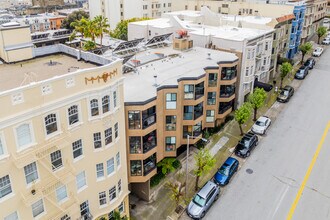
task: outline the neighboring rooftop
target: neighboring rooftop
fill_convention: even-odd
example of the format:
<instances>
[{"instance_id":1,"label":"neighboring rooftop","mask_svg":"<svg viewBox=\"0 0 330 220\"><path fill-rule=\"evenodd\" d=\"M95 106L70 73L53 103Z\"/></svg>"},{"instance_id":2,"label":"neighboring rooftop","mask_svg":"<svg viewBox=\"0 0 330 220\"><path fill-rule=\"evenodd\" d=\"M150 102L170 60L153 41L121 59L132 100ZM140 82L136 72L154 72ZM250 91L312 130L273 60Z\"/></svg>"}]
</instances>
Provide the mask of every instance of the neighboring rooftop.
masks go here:
<instances>
[{"instance_id":1,"label":"neighboring rooftop","mask_svg":"<svg viewBox=\"0 0 330 220\"><path fill-rule=\"evenodd\" d=\"M151 49L138 54L133 58L145 64L137 67L135 72L131 72L124 75L125 77L124 89L125 95L124 101L129 103L144 102L156 97L156 89L165 86L178 86L178 80L185 78L197 78L205 73L204 68L209 67L217 67L219 62L233 62L237 60L237 56L231 53L224 52L197 47L195 47L188 51L179 51L175 50L170 47L163 47L165 48ZM155 86L155 74L157 74L157 86Z\"/></svg>"},{"instance_id":2,"label":"neighboring rooftop","mask_svg":"<svg viewBox=\"0 0 330 220\"><path fill-rule=\"evenodd\" d=\"M15 64L4 64L0 65L0 92L16 88L20 86L26 85L32 82L36 82L45 80L57 76L64 75L70 72L73 72L79 69L84 69L89 68L97 66L96 65L82 61L78 61L74 58L63 54L59 54L57 55L53 55L37 58L27 61L20 62Z\"/></svg>"}]
</instances>

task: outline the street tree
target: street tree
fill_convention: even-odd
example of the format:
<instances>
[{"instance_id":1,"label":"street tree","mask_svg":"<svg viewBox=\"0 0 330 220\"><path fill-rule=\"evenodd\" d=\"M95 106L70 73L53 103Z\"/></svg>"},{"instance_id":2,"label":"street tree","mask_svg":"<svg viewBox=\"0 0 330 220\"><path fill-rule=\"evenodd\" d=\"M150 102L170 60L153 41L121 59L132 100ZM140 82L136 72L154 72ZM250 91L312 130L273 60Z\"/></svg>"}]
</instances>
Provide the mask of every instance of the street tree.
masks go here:
<instances>
[{"instance_id":1,"label":"street tree","mask_svg":"<svg viewBox=\"0 0 330 220\"><path fill-rule=\"evenodd\" d=\"M89 17L88 13L82 10L77 10L79 11L75 11L69 15L68 16L68 17L64 19L61 25L61 28L63 28L71 30L75 29L75 27L70 25L73 22L78 21L83 18L89 18Z\"/></svg>"},{"instance_id":2,"label":"street tree","mask_svg":"<svg viewBox=\"0 0 330 220\"><path fill-rule=\"evenodd\" d=\"M149 20L149 18L131 18L133 19L124 20L120 21L116 26L116 27L112 32L111 30L110 35L111 37L123 40L128 40L128 25L130 22L134 22L144 20Z\"/></svg>"},{"instance_id":3,"label":"street tree","mask_svg":"<svg viewBox=\"0 0 330 220\"><path fill-rule=\"evenodd\" d=\"M303 64L305 55L311 52L313 48L313 47L312 43L308 42L307 42L303 44L302 43L299 47L300 52L301 50L302 55L301 64Z\"/></svg>"},{"instance_id":4,"label":"street tree","mask_svg":"<svg viewBox=\"0 0 330 220\"><path fill-rule=\"evenodd\" d=\"M216 160L215 160L207 149L202 149L196 154L194 158L196 163L196 168L194 171L195 176L196 175L195 188L196 192L198 190L198 186L200 177L206 173L211 170L214 165Z\"/></svg>"},{"instance_id":5,"label":"street tree","mask_svg":"<svg viewBox=\"0 0 330 220\"><path fill-rule=\"evenodd\" d=\"M281 77L280 87L282 90L282 86L284 78L290 73L291 73L293 68L291 64L287 62L283 63L280 67L280 79Z\"/></svg>"},{"instance_id":6,"label":"street tree","mask_svg":"<svg viewBox=\"0 0 330 220\"><path fill-rule=\"evenodd\" d=\"M175 171L175 166L174 168L173 164L176 159L174 158L164 158L163 160L158 163L157 162L157 166L162 168L162 173L165 175L171 172Z\"/></svg>"},{"instance_id":7,"label":"street tree","mask_svg":"<svg viewBox=\"0 0 330 220\"><path fill-rule=\"evenodd\" d=\"M327 32L327 28L323 26L322 26L317 29L318 41L318 45L320 43L320 39L324 36L325 36L325 35Z\"/></svg>"},{"instance_id":8,"label":"street tree","mask_svg":"<svg viewBox=\"0 0 330 220\"><path fill-rule=\"evenodd\" d=\"M249 102L245 102L244 104L237 109L235 110L234 117L238 124L240 129L241 135L240 133L241 137L244 133L242 127L242 125L246 123L250 117L251 115L251 104Z\"/></svg>"},{"instance_id":9,"label":"street tree","mask_svg":"<svg viewBox=\"0 0 330 220\"><path fill-rule=\"evenodd\" d=\"M264 106L267 95L266 91L262 88L256 88L253 93L249 95L248 100L251 105L251 106L254 110L254 119L252 120L256 121L257 119L257 113L258 109Z\"/></svg>"},{"instance_id":10,"label":"street tree","mask_svg":"<svg viewBox=\"0 0 330 220\"><path fill-rule=\"evenodd\" d=\"M170 198L175 202L176 206L177 208L182 200L183 202L184 196L184 190L182 190L186 187L186 183L184 182L182 183L177 181L175 182L167 182L165 186L167 188L171 191Z\"/></svg>"},{"instance_id":11,"label":"street tree","mask_svg":"<svg viewBox=\"0 0 330 220\"><path fill-rule=\"evenodd\" d=\"M102 42L104 34L105 33L109 33L110 24L109 26L108 22L108 19L105 17L101 15L94 17L94 20L96 24L96 31L97 29L96 36L99 37L100 37L100 43L102 47Z\"/></svg>"}]
</instances>

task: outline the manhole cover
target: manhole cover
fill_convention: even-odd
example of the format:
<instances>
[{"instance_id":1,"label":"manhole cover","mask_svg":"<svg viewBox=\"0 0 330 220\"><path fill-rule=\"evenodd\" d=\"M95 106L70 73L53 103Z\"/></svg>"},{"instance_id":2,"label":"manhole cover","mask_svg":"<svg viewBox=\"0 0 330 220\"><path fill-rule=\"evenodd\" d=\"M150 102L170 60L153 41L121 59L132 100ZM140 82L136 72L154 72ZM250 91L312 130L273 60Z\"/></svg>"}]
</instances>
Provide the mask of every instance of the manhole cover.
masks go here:
<instances>
[{"instance_id":1,"label":"manhole cover","mask_svg":"<svg viewBox=\"0 0 330 220\"><path fill-rule=\"evenodd\" d=\"M252 174L253 172L253 170L251 169L246 169L246 171L248 174Z\"/></svg>"}]
</instances>

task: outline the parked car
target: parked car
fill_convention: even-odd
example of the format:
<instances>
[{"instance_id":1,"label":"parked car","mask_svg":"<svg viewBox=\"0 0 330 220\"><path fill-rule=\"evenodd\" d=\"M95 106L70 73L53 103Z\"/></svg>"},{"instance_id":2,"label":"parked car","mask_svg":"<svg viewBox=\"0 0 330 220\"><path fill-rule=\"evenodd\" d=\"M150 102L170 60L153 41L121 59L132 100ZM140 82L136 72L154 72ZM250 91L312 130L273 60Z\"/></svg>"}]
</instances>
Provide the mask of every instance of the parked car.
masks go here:
<instances>
[{"instance_id":1,"label":"parked car","mask_svg":"<svg viewBox=\"0 0 330 220\"><path fill-rule=\"evenodd\" d=\"M321 55L323 52L323 48L319 47L318 47L313 51L312 55L317 57L321 56Z\"/></svg>"},{"instance_id":2,"label":"parked car","mask_svg":"<svg viewBox=\"0 0 330 220\"><path fill-rule=\"evenodd\" d=\"M303 79L307 76L309 69L309 67L307 66L301 66L297 71L295 75L295 78L298 79Z\"/></svg>"},{"instance_id":3,"label":"parked car","mask_svg":"<svg viewBox=\"0 0 330 220\"><path fill-rule=\"evenodd\" d=\"M293 95L294 93L294 88L290 86L285 86L281 91L277 98L277 101L282 102L288 102Z\"/></svg>"},{"instance_id":4,"label":"parked car","mask_svg":"<svg viewBox=\"0 0 330 220\"><path fill-rule=\"evenodd\" d=\"M223 186L228 184L231 178L238 169L239 163L237 159L230 157L227 158L227 159L221 167L219 168L214 177L214 182L219 185Z\"/></svg>"},{"instance_id":5,"label":"parked car","mask_svg":"<svg viewBox=\"0 0 330 220\"><path fill-rule=\"evenodd\" d=\"M271 119L266 116L263 116L259 117L257 121L256 121L252 127L251 131L257 134L261 134L261 135L265 134L267 130L271 124Z\"/></svg>"},{"instance_id":6,"label":"parked car","mask_svg":"<svg viewBox=\"0 0 330 220\"><path fill-rule=\"evenodd\" d=\"M189 204L186 211L187 211L188 216L195 219L200 219L204 217L208 209L210 208L214 201L218 199L220 192L220 187L212 181L208 181L198 193L194 196L192 200Z\"/></svg>"},{"instance_id":7,"label":"parked car","mask_svg":"<svg viewBox=\"0 0 330 220\"><path fill-rule=\"evenodd\" d=\"M305 61L304 66L308 66L310 68L308 69L313 69L315 64L316 64L315 59L313 58L309 58Z\"/></svg>"},{"instance_id":8,"label":"parked car","mask_svg":"<svg viewBox=\"0 0 330 220\"><path fill-rule=\"evenodd\" d=\"M322 44L327 45L329 45L330 43L330 38L325 38L324 40L323 38Z\"/></svg>"},{"instance_id":9,"label":"parked car","mask_svg":"<svg viewBox=\"0 0 330 220\"><path fill-rule=\"evenodd\" d=\"M255 148L254 147L258 145L258 136L255 134L251 132L245 134L241 140L238 143L235 149L235 153L237 156L245 158L250 156L251 151Z\"/></svg>"}]
</instances>

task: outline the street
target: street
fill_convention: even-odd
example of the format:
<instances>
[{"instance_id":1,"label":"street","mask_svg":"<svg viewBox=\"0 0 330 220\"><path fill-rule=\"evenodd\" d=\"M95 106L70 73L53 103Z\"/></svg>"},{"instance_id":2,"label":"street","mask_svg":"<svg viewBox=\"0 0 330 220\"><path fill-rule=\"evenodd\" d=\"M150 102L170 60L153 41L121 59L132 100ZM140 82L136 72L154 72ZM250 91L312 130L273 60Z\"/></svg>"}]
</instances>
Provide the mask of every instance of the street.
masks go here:
<instances>
[{"instance_id":1,"label":"street","mask_svg":"<svg viewBox=\"0 0 330 220\"><path fill-rule=\"evenodd\" d=\"M267 134L260 142L252 154L240 168L231 181L229 185L222 189L221 197L213 204L204 219L217 220L227 219L234 220L291 220L308 220L312 219L319 220L330 219L330 135L327 126L330 120L330 52L328 48L324 53L292 98L287 104L275 103L276 106L285 105L283 110L271 126ZM300 197L298 191L303 192Z\"/></svg>"}]
</instances>

